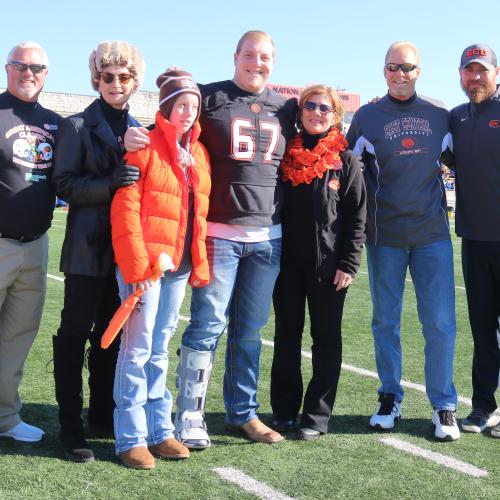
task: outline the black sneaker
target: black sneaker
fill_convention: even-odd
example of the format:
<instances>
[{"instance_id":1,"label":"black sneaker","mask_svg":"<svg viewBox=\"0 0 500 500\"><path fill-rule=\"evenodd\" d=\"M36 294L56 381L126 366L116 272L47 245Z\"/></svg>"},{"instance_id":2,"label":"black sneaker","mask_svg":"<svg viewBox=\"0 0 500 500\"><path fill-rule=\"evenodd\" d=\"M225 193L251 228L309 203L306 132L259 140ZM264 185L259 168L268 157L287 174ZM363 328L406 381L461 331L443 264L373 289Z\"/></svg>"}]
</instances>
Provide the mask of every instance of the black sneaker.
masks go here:
<instances>
[{"instance_id":1,"label":"black sneaker","mask_svg":"<svg viewBox=\"0 0 500 500\"><path fill-rule=\"evenodd\" d=\"M474 408L467 418L463 420L461 425L463 430L466 432L479 433L484 431L488 427L493 427L500 423L500 413L499 409L489 413L484 410L480 408Z\"/></svg>"},{"instance_id":2,"label":"black sneaker","mask_svg":"<svg viewBox=\"0 0 500 500\"><path fill-rule=\"evenodd\" d=\"M295 428L296 423L295 419L287 419L283 420L275 418L273 418L271 423L271 427L277 431L281 433L292 432Z\"/></svg>"}]
</instances>

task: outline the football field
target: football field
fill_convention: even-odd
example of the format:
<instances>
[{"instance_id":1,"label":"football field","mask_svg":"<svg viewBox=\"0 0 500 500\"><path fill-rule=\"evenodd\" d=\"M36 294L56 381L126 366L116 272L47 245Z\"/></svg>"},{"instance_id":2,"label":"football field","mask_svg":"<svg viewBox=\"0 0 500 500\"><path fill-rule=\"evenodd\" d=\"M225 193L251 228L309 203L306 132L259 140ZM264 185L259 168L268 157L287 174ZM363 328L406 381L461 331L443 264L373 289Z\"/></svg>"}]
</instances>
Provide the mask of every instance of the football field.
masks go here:
<instances>
[{"instance_id":1,"label":"football field","mask_svg":"<svg viewBox=\"0 0 500 500\"><path fill-rule=\"evenodd\" d=\"M377 407L377 386L371 330L371 309L366 260L348 293L343 324L343 367L335 406L328 434L313 442L298 441L291 433L285 441L274 445L252 443L240 436L228 435L225 430L222 391L224 339L219 348L207 398L206 418L212 441L211 449L192 453L190 459L181 462L157 461L156 469L149 471L128 470L118 463L114 455L113 440L96 434L87 434L96 455L96 461L89 464L77 464L66 461L57 439L58 427L52 368L52 337L58 328L64 285L58 266L67 212L57 209L50 233L50 254L48 290L42 326L28 359L21 389L24 404L22 414L25 420L44 429L47 434L41 443L21 444L0 437L0 499L23 498L142 498L195 499L298 498L500 498L500 440L485 434L465 434L455 443L439 443L434 440L430 418L432 410L425 394L423 371L423 340L418 319L413 288L409 280L406 287L402 333L404 360L405 399L402 407L403 419L391 433L372 432L368 425L369 417ZM468 322L465 293L460 264L460 241L454 236L457 321L455 380L460 399L457 416L463 418L470 412L472 339ZM260 415L266 421L270 421L269 387L274 321L273 314L262 333L263 340L259 389ZM176 352L189 310L189 292L182 309L178 332L171 341L168 386L175 395ZM306 328L303 343L303 372L305 381L310 377L310 336Z\"/></svg>"}]
</instances>

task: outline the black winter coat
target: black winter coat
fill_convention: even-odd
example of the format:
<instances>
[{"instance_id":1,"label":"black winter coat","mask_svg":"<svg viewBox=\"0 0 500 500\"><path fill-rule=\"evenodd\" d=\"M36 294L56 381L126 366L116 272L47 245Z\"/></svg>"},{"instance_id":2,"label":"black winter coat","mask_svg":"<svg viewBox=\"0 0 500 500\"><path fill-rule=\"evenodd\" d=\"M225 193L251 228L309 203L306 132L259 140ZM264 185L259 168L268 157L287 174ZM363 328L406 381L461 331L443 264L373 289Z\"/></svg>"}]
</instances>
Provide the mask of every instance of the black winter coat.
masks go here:
<instances>
[{"instance_id":1,"label":"black winter coat","mask_svg":"<svg viewBox=\"0 0 500 500\"><path fill-rule=\"evenodd\" d=\"M112 183L112 173L121 163L123 155L118 142L104 116L98 98L82 112L65 119L60 124L52 179L58 196L70 204L65 237L62 249L60 264L60 271L64 273L98 277L107 277L114 268L114 262L111 238L110 209L113 194ZM141 126L134 118L129 115L128 126Z\"/></svg>"},{"instance_id":2,"label":"black winter coat","mask_svg":"<svg viewBox=\"0 0 500 500\"><path fill-rule=\"evenodd\" d=\"M282 266L293 265L309 265L319 281L333 280L337 269L354 276L359 268L363 244L365 240L366 200L366 192L360 160L349 150L341 153L343 167L338 170L327 170L322 179L315 178L310 185L302 184L294 188L290 182L285 182L285 200L282 216L283 241L282 250Z\"/></svg>"}]
</instances>

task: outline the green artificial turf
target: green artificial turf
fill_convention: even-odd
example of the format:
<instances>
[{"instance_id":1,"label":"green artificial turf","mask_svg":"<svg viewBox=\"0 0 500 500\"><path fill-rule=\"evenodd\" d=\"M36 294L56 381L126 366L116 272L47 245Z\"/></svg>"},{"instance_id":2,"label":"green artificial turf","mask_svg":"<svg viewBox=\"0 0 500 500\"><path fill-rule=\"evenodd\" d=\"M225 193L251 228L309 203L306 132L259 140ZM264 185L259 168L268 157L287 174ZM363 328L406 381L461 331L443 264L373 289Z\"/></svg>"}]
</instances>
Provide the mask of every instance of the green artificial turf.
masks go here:
<instances>
[{"instance_id":1,"label":"green artificial turf","mask_svg":"<svg viewBox=\"0 0 500 500\"><path fill-rule=\"evenodd\" d=\"M500 490L500 440L485 435L462 434L460 441L440 444L434 440L430 419L432 410L424 393L407 388L403 409L404 418L392 433L373 433L368 426L369 417L377 407L377 379L343 370L329 433L314 442L299 441L289 434L286 441L274 445L256 444L225 432L222 396L223 359L224 340L220 346L208 394L206 417L213 444L212 448L201 452L193 452L189 460L178 462L157 461L157 469L150 471L134 471L121 466L115 458L112 439L89 433L97 459L94 463L82 465L66 461L57 440L58 427L51 359L51 337L58 327L63 295L63 283L49 278L47 298L41 330L28 359L21 389L24 404L21 417L47 431L41 443L23 444L0 438L0 499L23 498L164 498L243 499L256 497L223 480L212 470L217 467L233 467L291 497L308 498L498 498ZM343 325L345 363L374 371L373 343L370 330L371 306L365 262L348 294ZM412 285L408 282L405 297L402 331L404 355L404 379L423 384L423 341L417 315ZM455 380L460 395L470 398L471 342L464 291L457 288L457 322L458 326ZM421 447L470 463L489 472L486 478L475 478L392 448L380 442L382 437L395 437ZM269 385L272 347L263 344L259 393L262 419L270 420ZM49 274L60 276L58 262L65 227L54 227L50 230L51 244ZM171 366L167 384L175 395L174 375L177 349L184 324L180 322L179 331L172 340L170 352ZM454 239L457 286L463 286L459 257L459 241ZM273 340L273 314L262 333L264 339ZM65 226L66 212L57 209L54 225ZM310 360L303 358L303 372L306 381L310 375ZM307 329L304 334L303 349L310 350L311 341ZM461 404L457 413L461 419L468 414L469 408ZM189 315L189 292L180 313Z\"/></svg>"}]
</instances>

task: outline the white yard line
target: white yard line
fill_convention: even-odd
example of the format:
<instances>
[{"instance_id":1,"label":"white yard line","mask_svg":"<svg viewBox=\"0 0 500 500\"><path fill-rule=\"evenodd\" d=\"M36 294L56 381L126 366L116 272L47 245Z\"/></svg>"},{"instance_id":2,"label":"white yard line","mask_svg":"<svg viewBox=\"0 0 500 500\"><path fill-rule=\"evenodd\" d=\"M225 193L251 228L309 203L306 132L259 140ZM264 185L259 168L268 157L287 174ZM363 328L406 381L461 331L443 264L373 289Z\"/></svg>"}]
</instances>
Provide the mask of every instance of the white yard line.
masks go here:
<instances>
[{"instance_id":1,"label":"white yard line","mask_svg":"<svg viewBox=\"0 0 500 500\"><path fill-rule=\"evenodd\" d=\"M388 438L381 438L381 442L387 445L410 454L420 457L465 474L475 477L484 477L488 476L488 472L466 462L435 452L422 448L399 439L387 437Z\"/></svg>"},{"instance_id":2,"label":"white yard line","mask_svg":"<svg viewBox=\"0 0 500 500\"><path fill-rule=\"evenodd\" d=\"M48 277L57 281L64 282L64 278L63 277L55 276L57 275L47 274Z\"/></svg>"},{"instance_id":3,"label":"white yard line","mask_svg":"<svg viewBox=\"0 0 500 500\"><path fill-rule=\"evenodd\" d=\"M350 372L369 377L373 378L378 380L378 375L376 372L344 363L342 363L342 369ZM415 383L408 381L402 380L400 384L404 387L409 388L425 393L426 389L424 385ZM466 405L471 407L472 405L471 399L459 396L458 401ZM312 359L312 353L307 351L302 350L301 353L304 358ZM274 346L274 342L268 340L262 339L262 344L273 347Z\"/></svg>"},{"instance_id":4,"label":"white yard line","mask_svg":"<svg viewBox=\"0 0 500 500\"><path fill-rule=\"evenodd\" d=\"M292 500L294 499L276 490L261 482L256 480L239 470L231 467L218 467L213 469L221 478L236 485L247 492L255 495L259 498L267 500Z\"/></svg>"},{"instance_id":5,"label":"white yard line","mask_svg":"<svg viewBox=\"0 0 500 500\"><path fill-rule=\"evenodd\" d=\"M356 374L373 378L378 380L378 375L376 372L344 363L342 363L342 369ZM404 387L413 389L425 393L427 392L424 385L419 384L408 381L402 380L400 384ZM462 396L458 396L458 401L470 407L472 406L471 399ZM263 345L274 347L274 342L262 338ZM301 353L303 357L310 359L312 358L311 352L302 350ZM64 282L64 278L48 274L47 276L52 279L59 281ZM186 316L180 315L179 318L182 321L189 321L190 318Z\"/></svg>"},{"instance_id":6,"label":"white yard line","mask_svg":"<svg viewBox=\"0 0 500 500\"><path fill-rule=\"evenodd\" d=\"M52 224L51 227L64 228L65 230L66 226L59 225L55 224Z\"/></svg>"}]
</instances>

